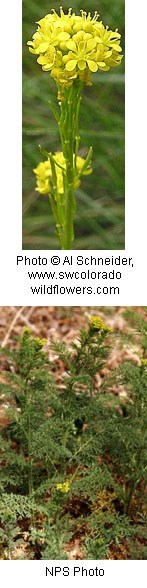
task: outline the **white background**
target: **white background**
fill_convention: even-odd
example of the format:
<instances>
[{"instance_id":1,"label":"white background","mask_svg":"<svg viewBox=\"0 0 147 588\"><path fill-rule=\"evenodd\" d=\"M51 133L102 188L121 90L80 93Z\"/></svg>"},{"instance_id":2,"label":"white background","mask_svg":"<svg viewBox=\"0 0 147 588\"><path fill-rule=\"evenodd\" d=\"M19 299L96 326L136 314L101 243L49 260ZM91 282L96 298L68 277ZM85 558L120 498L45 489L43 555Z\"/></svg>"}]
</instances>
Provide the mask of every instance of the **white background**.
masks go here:
<instances>
[{"instance_id":1,"label":"white background","mask_svg":"<svg viewBox=\"0 0 147 588\"><path fill-rule=\"evenodd\" d=\"M146 305L146 299L144 253L135 251L133 256L131 250L131 257L133 257L134 264L133 268L126 266L121 267L117 266L101 266L77 265L76 260L77 256L83 255L84 258L91 258L91 254L94 258L109 257L126 257L126 253L115 251L90 251L86 252L80 251L75 252L57 251L43 251L39 252L35 251L22 251L18 249L17 254L25 259L25 256L35 261L39 254L44 258L51 259L53 255L60 257L61 263L68 255L69 261L72 254L73 260L72 267L67 263L54 266L50 264L41 266L31 265L24 265L24 261L19 263L18 268L16 265L16 253L12 254L9 265L3 256L2 272L3 276L3 286L0 297L2 305L48 305L65 305L96 305L138 305L140 299L140 305ZM27 273L36 272L54 271L58 272L61 270L72 273L74 269L80 273L89 270L93 272L104 271L110 272L112 270L121 271L125 279L119 280L93 280L87 281L82 279L62 280L53 280L54 285L58 284L62 292L42 295L41 294L33 295L30 288L46 284L47 286L53 282L41 279L29 280ZM84 295L74 293L73 295L64 293L64 287L76 287L87 287L92 286L95 294L87 295L85 290ZM96 286L100 286L105 287L106 285L113 286L118 286L120 289L120 295L114 294L109 295L105 294L98 295ZM10 268L8 273L6 268ZM11 249L9 249L9 257Z\"/></svg>"},{"instance_id":2,"label":"white background","mask_svg":"<svg viewBox=\"0 0 147 588\"><path fill-rule=\"evenodd\" d=\"M102 588L122 588L127 587L138 588L139 584L142 588L146 588L146 562L130 561L109 561L103 560L99 562L91 560L87 562L86 560L79 561L67 561L65 560L61 562L56 560L57 561L18 561L0 562L0 568L2 580L1 586L9 586L12 588L28 587L41 588L49 587L56 588L64 587L76 588L77 586L81 588L95 587ZM74 576L74 566L89 570L95 569L96 565L100 569L104 568L104 577L88 576L82 575L81 571ZM52 566L58 566L62 568L61 573L57 573L56 577L48 574L46 578L46 566L51 570ZM69 576L63 576L63 567L69 567Z\"/></svg>"},{"instance_id":3,"label":"white background","mask_svg":"<svg viewBox=\"0 0 147 588\"><path fill-rule=\"evenodd\" d=\"M146 0L126 0L126 254L134 257L135 265L134 272L128 273L124 282L121 295L118 300L111 297L100 297L96 303L95 297L73 299L65 296L57 301L42 297L36 299L27 293L24 278L16 269L16 255L21 253L21 122L21 0L1 2L1 89L0 93L1 101L0 113L1 117L1 135L0 142L1 154L0 158L1 164L0 189L1 194L0 235L0 274L1 282L0 305L47 305L51 304L78 305L95 304L106 305L146 305L146 276L147 190L147 69L146 63L147 45L147 7ZM113 588L130 584L135 588L140 584L144 587L146 578L145 569L145 562L109 561L103 563L106 573L104 578L69 578L52 579L44 578L44 562L1 562L0 567L2 586L19 586L33 583L37 586L66 584L75 585L75 583L91 584ZM37 256L37 252L30 251L31 256ZM88 568L92 567L92 562L87 562ZM41 251L42 256L48 253ZM97 252L98 257L103 252ZM72 566L72 561L66 565Z\"/></svg>"}]
</instances>

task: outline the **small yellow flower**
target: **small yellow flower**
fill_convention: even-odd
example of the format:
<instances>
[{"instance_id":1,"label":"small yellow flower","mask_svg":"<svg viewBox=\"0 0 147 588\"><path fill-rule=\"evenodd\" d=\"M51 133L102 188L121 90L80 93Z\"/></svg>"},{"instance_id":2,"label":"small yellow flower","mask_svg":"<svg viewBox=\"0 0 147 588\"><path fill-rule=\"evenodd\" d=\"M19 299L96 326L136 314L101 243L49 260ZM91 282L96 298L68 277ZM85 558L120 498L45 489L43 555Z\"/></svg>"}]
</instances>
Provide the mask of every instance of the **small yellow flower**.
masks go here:
<instances>
[{"instance_id":1,"label":"small yellow flower","mask_svg":"<svg viewBox=\"0 0 147 588\"><path fill-rule=\"evenodd\" d=\"M90 323L90 328L93 330L103 331L107 332L111 332L112 330L111 328L107 326L99 316L91 316L89 321Z\"/></svg>"},{"instance_id":2,"label":"small yellow flower","mask_svg":"<svg viewBox=\"0 0 147 588\"><path fill-rule=\"evenodd\" d=\"M122 50L120 46L120 42L121 36L117 31L114 32L110 30L102 28L97 30L97 36L96 34L97 43L101 45L101 44L106 47L104 48L110 49L110 48L114 50L114 51L121 52Z\"/></svg>"},{"instance_id":3,"label":"small yellow flower","mask_svg":"<svg viewBox=\"0 0 147 588\"><path fill-rule=\"evenodd\" d=\"M36 175L37 182L37 186L36 189L39 193L44 194L45 194L49 193L50 189L49 178L50 175L51 177L51 169L50 162L48 159L47 161L41 162L38 164L37 168L36 168L33 170Z\"/></svg>"},{"instance_id":4,"label":"small yellow flower","mask_svg":"<svg viewBox=\"0 0 147 588\"><path fill-rule=\"evenodd\" d=\"M52 24L55 28L63 31L67 32L71 34L72 33L75 16L74 12L73 14L71 8L69 8L68 13L69 14L65 14L61 6L60 8L60 12L59 16L53 8L52 10L52 14L47 15L43 18L39 20L37 24L39 24L42 29L46 29Z\"/></svg>"},{"instance_id":5,"label":"small yellow flower","mask_svg":"<svg viewBox=\"0 0 147 588\"><path fill-rule=\"evenodd\" d=\"M37 61L41 66L42 64L42 68L44 71L48 71L52 69L55 64L56 56L56 52L54 47L50 47L49 50L47 50L45 54L41 54L37 59Z\"/></svg>"},{"instance_id":6,"label":"small yellow flower","mask_svg":"<svg viewBox=\"0 0 147 588\"><path fill-rule=\"evenodd\" d=\"M68 493L70 488L70 484L68 480L65 481L67 482L61 483L57 483L56 485L56 489L61 492L64 493Z\"/></svg>"},{"instance_id":7,"label":"small yellow flower","mask_svg":"<svg viewBox=\"0 0 147 588\"><path fill-rule=\"evenodd\" d=\"M147 366L147 359L142 358L141 361L141 365L146 366Z\"/></svg>"},{"instance_id":8,"label":"small yellow flower","mask_svg":"<svg viewBox=\"0 0 147 588\"><path fill-rule=\"evenodd\" d=\"M44 338L45 339L41 339L41 345L44 346L47 344L47 340Z\"/></svg>"},{"instance_id":9,"label":"small yellow flower","mask_svg":"<svg viewBox=\"0 0 147 588\"><path fill-rule=\"evenodd\" d=\"M84 31L88 33L94 34L95 29L95 25L97 25L98 28L100 28L104 29L104 26L101 21L99 22L97 22L99 15L96 10L93 17L92 18L90 13L87 14L85 11L81 10L81 16L75 16L73 28L74 33L81 31Z\"/></svg>"},{"instance_id":10,"label":"small yellow flower","mask_svg":"<svg viewBox=\"0 0 147 588\"><path fill-rule=\"evenodd\" d=\"M63 58L63 63L65 63L65 66L68 71L73 71L77 66L80 71L85 70L87 66L91 72L95 72L98 70L98 66L95 60L96 53L95 51L97 43L95 39L91 38L87 33L80 33L80 42L76 35L73 38L74 40L67 41L66 47L70 50L68 54Z\"/></svg>"},{"instance_id":11,"label":"small yellow flower","mask_svg":"<svg viewBox=\"0 0 147 588\"><path fill-rule=\"evenodd\" d=\"M40 339L39 337L35 337L37 338L34 338L34 341L41 347L45 346L47 342L46 339Z\"/></svg>"},{"instance_id":12,"label":"small yellow flower","mask_svg":"<svg viewBox=\"0 0 147 588\"><path fill-rule=\"evenodd\" d=\"M23 334L30 335L31 333L32 332L30 328L26 327L24 327L23 330Z\"/></svg>"},{"instance_id":13,"label":"small yellow flower","mask_svg":"<svg viewBox=\"0 0 147 588\"><path fill-rule=\"evenodd\" d=\"M52 48L59 46L60 48L60 43L62 42L66 42L70 37L69 33L63 32L65 31L62 32L53 25L50 25L47 30L43 26L43 30L42 32L40 27L37 31L33 36L33 41L28 41L29 48L30 52L38 54L39 53L44 53Z\"/></svg>"},{"instance_id":14,"label":"small yellow flower","mask_svg":"<svg viewBox=\"0 0 147 588\"><path fill-rule=\"evenodd\" d=\"M37 345L39 349L40 348L46 345L47 341L46 339L40 339L39 337L33 338L35 337L31 336L32 334L32 330L30 328L26 327L24 327L23 332L23 334L27 336L27 338L31 338L32 342L34 341Z\"/></svg>"}]
</instances>

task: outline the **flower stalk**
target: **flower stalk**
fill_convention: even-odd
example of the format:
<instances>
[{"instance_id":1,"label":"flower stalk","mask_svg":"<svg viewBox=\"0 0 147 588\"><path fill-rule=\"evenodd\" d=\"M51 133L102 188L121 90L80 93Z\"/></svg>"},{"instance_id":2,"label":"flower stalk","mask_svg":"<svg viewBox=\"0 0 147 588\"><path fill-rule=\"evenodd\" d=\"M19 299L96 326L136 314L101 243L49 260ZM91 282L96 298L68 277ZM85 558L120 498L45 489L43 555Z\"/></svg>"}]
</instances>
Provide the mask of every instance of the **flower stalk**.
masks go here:
<instances>
[{"instance_id":1,"label":"flower stalk","mask_svg":"<svg viewBox=\"0 0 147 588\"><path fill-rule=\"evenodd\" d=\"M64 95L60 102L61 106L61 114L59 124L58 122L63 154L65 159L66 168L65 179L65 191L64 195L65 201L65 211L63 229L63 249L70 249L74 238L74 231L73 220L76 207L76 203L74 193L74 189L76 181L77 169L76 165L77 161L77 156L80 139L79 132L79 108L81 100L81 83L77 83L76 87L72 85L69 89L65 90Z\"/></svg>"},{"instance_id":2,"label":"flower stalk","mask_svg":"<svg viewBox=\"0 0 147 588\"><path fill-rule=\"evenodd\" d=\"M80 185L82 175L89 175L92 171L91 165L92 149L91 147L86 160L78 155L80 141L79 128L79 116L83 85L92 85L91 74L100 70L104 72L119 65L122 61L120 42L121 36L117 29L113 32L103 25L102 21L98 21L99 16L96 11L93 17L82 10L80 16L73 13L71 7L66 15L61 6L59 15L53 10L38 22L38 28L33 36L33 40L28 42L30 52L37 55L37 61L42 67L43 71L48 72L55 81L57 86L59 109L50 102L51 108L59 129L62 151L54 154L46 153L47 159L39 164L34 170L37 180L36 190L43 194L49 194L52 212L55 219L58 238L62 249L71 249L74 238L74 216L76 208L75 191Z\"/></svg>"}]
</instances>

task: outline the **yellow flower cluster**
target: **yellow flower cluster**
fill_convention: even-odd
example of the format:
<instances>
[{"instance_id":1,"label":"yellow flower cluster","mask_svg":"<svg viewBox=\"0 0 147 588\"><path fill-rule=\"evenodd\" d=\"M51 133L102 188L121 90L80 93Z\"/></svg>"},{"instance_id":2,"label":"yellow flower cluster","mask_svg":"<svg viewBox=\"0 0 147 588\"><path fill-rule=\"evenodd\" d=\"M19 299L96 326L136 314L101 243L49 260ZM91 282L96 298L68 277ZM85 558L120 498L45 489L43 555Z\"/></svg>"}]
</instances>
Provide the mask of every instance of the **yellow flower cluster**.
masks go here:
<instances>
[{"instance_id":1,"label":"yellow flower cluster","mask_svg":"<svg viewBox=\"0 0 147 588\"><path fill-rule=\"evenodd\" d=\"M40 348L46 345L47 341L46 339L40 339L39 337L35 337L37 338L34 338L35 343L37 343L40 347Z\"/></svg>"},{"instance_id":2,"label":"yellow flower cluster","mask_svg":"<svg viewBox=\"0 0 147 588\"><path fill-rule=\"evenodd\" d=\"M49 159L42 162L40 162L37 167L33 170L36 176L37 184L36 190L41 194L45 194L50 193L53 186L53 181L51 163ZM64 194L64 186L63 175L66 170L66 164L64 156L62 152L56 152L53 157L54 157L54 161L57 165L55 167L56 169L57 187L58 194ZM92 172L92 168L90 166L86 169L82 171L85 161L81 156L77 156L76 160L77 178L75 175L75 179L74 188L78 188L80 184L80 179L78 178L78 174L84 175L88 175Z\"/></svg>"},{"instance_id":3,"label":"yellow flower cluster","mask_svg":"<svg viewBox=\"0 0 147 588\"><path fill-rule=\"evenodd\" d=\"M61 492L64 493L68 493L69 489L70 489L70 485L68 480L65 481L67 482L61 483L57 483L56 485L56 489Z\"/></svg>"},{"instance_id":4,"label":"yellow flower cluster","mask_svg":"<svg viewBox=\"0 0 147 588\"><path fill-rule=\"evenodd\" d=\"M23 329L23 334L28 335L30 335L32 332L31 328L25 327Z\"/></svg>"},{"instance_id":5,"label":"yellow flower cluster","mask_svg":"<svg viewBox=\"0 0 147 588\"><path fill-rule=\"evenodd\" d=\"M39 25L37 30L33 36L33 41L28 41L29 48L30 52L38 55L37 61L42 67L43 71L50 71L51 75L59 85L68 86L72 85L73 81L78 78L88 85L91 83L91 73L100 70L107 71L112 67L118 66L122 61L120 42L121 36L117 29L113 31L104 26L102 22L97 20L99 16L96 11L93 17L82 10L80 16L74 14L70 8L66 15L61 7L59 16L54 10L36 23Z\"/></svg>"},{"instance_id":6,"label":"yellow flower cluster","mask_svg":"<svg viewBox=\"0 0 147 588\"><path fill-rule=\"evenodd\" d=\"M32 336L32 341L34 341L37 345L38 349L40 349L44 346L46 345L47 341L46 339L40 339L39 337L33 338ZM32 334L32 330L30 328L26 327L24 327L23 332L24 335L28 338L30 338Z\"/></svg>"},{"instance_id":7,"label":"yellow flower cluster","mask_svg":"<svg viewBox=\"0 0 147 588\"><path fill-rule=\"evenodd\" d=\"M107 332L111 332L112 330L111 328L107 326L99 316L92 316L89 321L90 323L90 328L92 328L94 330L99 330Z\"/></svg>"},{"instance_id":8,"label":"yellow flower cluster","mask_svg":"<svg viewBox=\"0 0 147 588\"><path fill-rule=\"evenodd\" d=\"M141 361L141 365L146 366L147 366L147 359L142 358Z\"/></svg>"}]
</instances>

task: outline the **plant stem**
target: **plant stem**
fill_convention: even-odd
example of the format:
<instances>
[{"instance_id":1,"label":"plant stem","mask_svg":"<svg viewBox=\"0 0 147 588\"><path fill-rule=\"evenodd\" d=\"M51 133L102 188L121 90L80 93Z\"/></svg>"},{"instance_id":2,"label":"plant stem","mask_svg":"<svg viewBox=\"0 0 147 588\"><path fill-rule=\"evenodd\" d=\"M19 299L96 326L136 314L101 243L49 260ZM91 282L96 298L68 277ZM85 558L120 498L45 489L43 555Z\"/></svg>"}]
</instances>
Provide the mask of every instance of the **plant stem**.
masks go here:
<instances>
[{"instance_id":1,"label":"plant stem","mask_svg":"<svg viewBox=\"0 0 147 588\"><path fill-rule=\"evenodd\" d=\"M64 196L65 200L65 207L64 211L65 213L63 231L62 250L71 249L72 244L74 237L73 219L75 211L76 205L74 193L76 169L76 158L80 139L79 134L79 110L81 99L81 83L78 83L77 86L73 86L65 90L60 103L61 111L60 119L58 123L61 140L63 154L65 159L66 165L65 188L65 192Z\"/></svg>"},{"instance_id":2,"label":"plant stem","mask_svg":"<svg viewBox=\"0 0 147 588\"><path fill-rule=\"evenodd\" d=\"M140 480L140 477L137 476L137 474L139 467L141 459L143 447L143 443L141 443L141 445L138 450L138 454L136 458L136 474L132 480L131 481L130 485L130 489L127 496L126 500L125 509L125 514L127 514L129 513L132 502L133 497L136 489ZM143 441L146 434L146 430L143 436Z\"/></svg>"},{"instance_id":3,"label":"plant stem","mask_svg":"<svg viewBox=\"0 0 147 588\"><path fill-rule=\"evenodd\" d=\"M32 469L32 465L31 450L31 427L30 416L30 412L28 415L28 484L29 496L33 495L32 494L33 488ZM29 405L28 408L29 410Z\"/></svg>"},{"instance_id":4,"label":"plant stem","mask_svg":"<svg viewBox=\"0 0 147 588\"><path fill-rule=\"evenodd\" d=\"M127 495L124 511L125 515L128 515L129 513L132 501L132 500L136 486L136 480L134 483L134 480L131 484L130 490L129 491Z\"/></svg>"},{"instance_id":5,"label":"plant stem","mask_svg":"<svg viewBox=\"0 0 147 588\"><path fill-rule=\"evenodd\" d=\"M8 540L8 559L11 560L12 559L11 556L11 535Z\"/></svg>"},{"instance_id":6,"label":"plant stem","mask_svg":"<svg viewBox=\"0 0 147 588\"><path fill-rule=\"evenodd\" d=\"M75 202L74 195L74 191L72 177L72 171L68 168L67 174L68 188L66 194L66 200L65 215L64 236L64 244L63 249L66 250L70 250L71 248L72 242L74 239L74 235L73 216L75 211L75 207L74 202Z\"/></svg>"}]
</instances>

